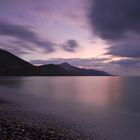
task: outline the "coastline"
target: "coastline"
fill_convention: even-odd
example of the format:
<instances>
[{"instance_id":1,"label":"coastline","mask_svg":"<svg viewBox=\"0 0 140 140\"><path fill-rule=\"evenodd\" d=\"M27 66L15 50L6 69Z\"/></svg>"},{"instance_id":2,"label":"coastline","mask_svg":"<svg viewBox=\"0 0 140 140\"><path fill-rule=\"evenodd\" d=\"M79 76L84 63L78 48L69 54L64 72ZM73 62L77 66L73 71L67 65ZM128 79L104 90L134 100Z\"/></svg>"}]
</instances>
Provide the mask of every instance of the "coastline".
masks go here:
<instances>
[{"instance_id":1,"label":"coastline","mask_svg":"<svg viewBox=\"0 0 140 140\"><path fill-rule=\"evenodd\" d=\"M91 137L87 133L82 131L79 127L74 124L70 122L62 122L61 120L57 120L52 116L48 114L44 114L22 110L22 107L12 102L6 101L2 99L1 101L0 99L0 138L3 140L16 140L14 139L23 140L94 140L103 140L100 135L96 135L95 138Z\"/></svg>"}]
</instances>

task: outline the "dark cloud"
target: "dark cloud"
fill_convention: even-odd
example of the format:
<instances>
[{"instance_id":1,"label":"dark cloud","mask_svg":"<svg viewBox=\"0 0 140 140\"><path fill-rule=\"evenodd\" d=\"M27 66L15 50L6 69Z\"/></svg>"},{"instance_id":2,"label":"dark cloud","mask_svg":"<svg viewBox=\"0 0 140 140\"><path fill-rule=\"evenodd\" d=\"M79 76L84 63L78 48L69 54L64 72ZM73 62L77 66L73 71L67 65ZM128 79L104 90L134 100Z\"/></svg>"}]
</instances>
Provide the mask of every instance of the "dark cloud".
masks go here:
<instances>
[{"instance_id":1,"label":"dark cloud","mask_svg":"<svg viewBox=\"0 0 140 140\"><path fill-rule=\"evenodd\" d=\"M51 41L43 41L45 40L41 38L38 33L33 30L33 28L27 26L14 24L1 19L0 20L0 36L2 36L11 37L15 39L13 40L8 40L7 47L5 48L11 48L12 46L16 48L20 46L22 50L22 48L27 49L31 51L33 51L37 48L35 46L39 47L43 49L44 49L44 51L49 53L52 52L56 51L54 47L59 46L63 48L63 50L70 52L75 52L79 45L76 40L72 39L68 40L63 44L57 44ZM6 46L5 44L4 46Z\"/></svg>"},{"instance_id":2,"label":"dark cloud","mask_svg":"<svg viewBox=\"0 0 140 140\"><path fill-rule=\"evenodd\" d=\"M31 47L26 48L20 47L17 45L9 41L10 42L0 43L0 48L8 51L18 56L22 55L23 54L29 54L30 53L29 50L30 52L29 48ZM22 44L21 43L21 45L22 45Z\"/></svg>"},{"instance_id":3,"label":"dark cloud","mask_svg":"<svg viewBox=\"0 0 140 140\"><path fill-rule=\"evenodd\" d=\"M89 14L90 21L94 31L98 34L101 38L109 40L115 40L122 39L126 38L132 34L139 34L140 32L140 1L138 0L91 0L92 5L90 11L90 16Z\"/></svg>"},{"instance_id":4,"label":"dark cloud","mask_svg":"<svg viewBox=\"0 0 140 140\"><path fill-rule=\"evenodd\" d=\"M31 51L35 51L35 47L34 49L33 45L28 45L30 44L23 41L17 40L10 40L12 41L8 41L7 47L11 45L11 44L15 46L16 46L16 49L18 46L18 48L27 50ZM19 46L20 46L21 47L19 47Z\"/></svg>"},{"instance_id":5,"label":"dark cloud","mask_svg":"<svg viewBox=\"0 0 140 140\"><path fill-rule=\"evenodd\" d=\"M122 67L132 69L136 68L140 68L140 60L138 59L134 59L136 58L132 59L127 59L115 61L110 62L113 64L117 64L121 66Z\"/></svg>"},{"instance_id":6,"label":"dark cloud","mask_svg":"<svg viewBox=\"0 0 140 140\"><path fill-rule=\"evenodd\" d=\"M65 44L63 45L62 46L63 49L69 52L75 52L76 50L79 46L78 42L76 40L70 39L72 40L67 40Z\"/></svg>"},{"instance_id":7,"label":"dark cloud","mask_svg":"<svg viewBox=\"0 0 140 140\"><path fill-rule=\"evenodd\" d=\"M55 44L50 41L45 41L42 39L41 38L38 34L38 33L32 30L31 27L28 27L23 25L19 25L8 22L1 19L0 20L0 36L7 36L16 38L18 40L26 42L31 43L39 47L41 47L47 51L45 52L53 52L54 50L54 46Z\"/></svg>"},{"instance_id":8,"label":"dark cloud","mask_svg":"<svg viewBox=\"0 0 140 140\"><path fill-rule=\"evenodd\" d=\"M116 56L125 57L129 57L136 58L140 57L140 42L138 41L125 41L127 42L123 42L112 46L108 48L108 52L105 54Z\"/></svg>"}]
</instances>

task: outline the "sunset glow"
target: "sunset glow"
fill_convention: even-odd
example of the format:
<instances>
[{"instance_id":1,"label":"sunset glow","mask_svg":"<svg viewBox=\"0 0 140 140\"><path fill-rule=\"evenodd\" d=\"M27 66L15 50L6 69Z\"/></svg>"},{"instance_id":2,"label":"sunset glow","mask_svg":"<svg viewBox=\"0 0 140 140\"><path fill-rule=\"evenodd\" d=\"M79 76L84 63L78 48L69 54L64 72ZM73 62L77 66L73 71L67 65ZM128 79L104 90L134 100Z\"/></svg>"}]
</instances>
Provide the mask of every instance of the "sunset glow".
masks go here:
<instances>
[{"instance_id":1,"label":"sunset glow","mask_svg":"<svg viewBox=\"0 0 140 140\"><path fill-rule=\"evenodd\" d=\"M39 0L41 1L34 0L9 0L0 0L0 48L7 50L24 59L36 65L47 63L54 58L57 63L61 63L60 58L66 61L69 59L88 59L95 58L93 63L91 60L87 66L77 63L76 66L88 68L88 67L98 69L104 70L104 69L113 74L126 75L140 75L139 69L140 67L139 55L140 49L139 34L135 28L131 27L131 23L129 26L129 19L127 22L126 27L123 27L123 19L118 21L118 25L114 25L113 23L117 23L113 17L112 20L109 16L104 19L106 12L106 8L111 11L108 7L110 0L107 0L106 5L100 10L102 4L100 1L94 0ZM125 9L123 13L126 19L129 9ZM122 2L119 2L115 5L119 7ZM114 12L112 17L115 15L119 16L117 12ZM134 12L130 10L129 14ZM68 62L73 64L72 60ZM133 22L137 24L137 20ZM95 62L97 58L99 62ZM98 64L98 66L94 65L94 63ZM137 69L136 73L133 69ZM118 27L118 30L114 29ZM107 59L103 61L102 59Z\"/></svg>"}]
</instances>

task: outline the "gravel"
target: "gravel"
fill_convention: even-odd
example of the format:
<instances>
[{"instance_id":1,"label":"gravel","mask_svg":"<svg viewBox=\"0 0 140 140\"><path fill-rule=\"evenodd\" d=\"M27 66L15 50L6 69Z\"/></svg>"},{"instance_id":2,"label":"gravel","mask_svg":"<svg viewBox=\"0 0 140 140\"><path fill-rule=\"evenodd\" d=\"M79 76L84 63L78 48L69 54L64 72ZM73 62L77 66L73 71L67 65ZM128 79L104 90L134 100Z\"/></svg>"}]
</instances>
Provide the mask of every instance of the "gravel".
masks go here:
<instances>
[{"instance_id":1,"label":"gravel","mask_svg":"<svg viewBox=\"0 0 140 140\"><path fill-rule=\"evenodd\" d=\"M63 121L56 118L50 114L44 114L28 111L23 109L18 105L8 101L0 100L0 140L105 140L99 135L95 135L95 138L91 137L88 133L83 131L80 127L75 125L74 123L67 121Z\"/></svg>"}]
</instances>

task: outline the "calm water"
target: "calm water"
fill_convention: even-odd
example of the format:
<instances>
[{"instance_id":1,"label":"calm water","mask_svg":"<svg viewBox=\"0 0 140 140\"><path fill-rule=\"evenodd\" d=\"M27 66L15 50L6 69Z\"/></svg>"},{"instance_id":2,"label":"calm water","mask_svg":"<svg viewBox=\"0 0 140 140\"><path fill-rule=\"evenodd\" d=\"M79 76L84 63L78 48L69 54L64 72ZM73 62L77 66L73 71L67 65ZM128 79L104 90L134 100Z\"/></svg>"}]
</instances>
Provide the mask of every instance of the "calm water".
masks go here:
<instances>
[{"instance_id":1,"label":"calm water","mask_svg":"<svg viewBox=\"0 0 140 140\"><path fill-rule=\"evenodd\" d=\"M19 103L24 106L31 110L45 113L49 113L55 116L58 116L68 121L72 121L76 124L80 126L87 131L91 132L94 131L108 137L112 140L140 140L140 78L136 78L104 77L11 77L13 78L5 77L0 77L0 98L13 101Z\"/></svg>"}]
</instances>

